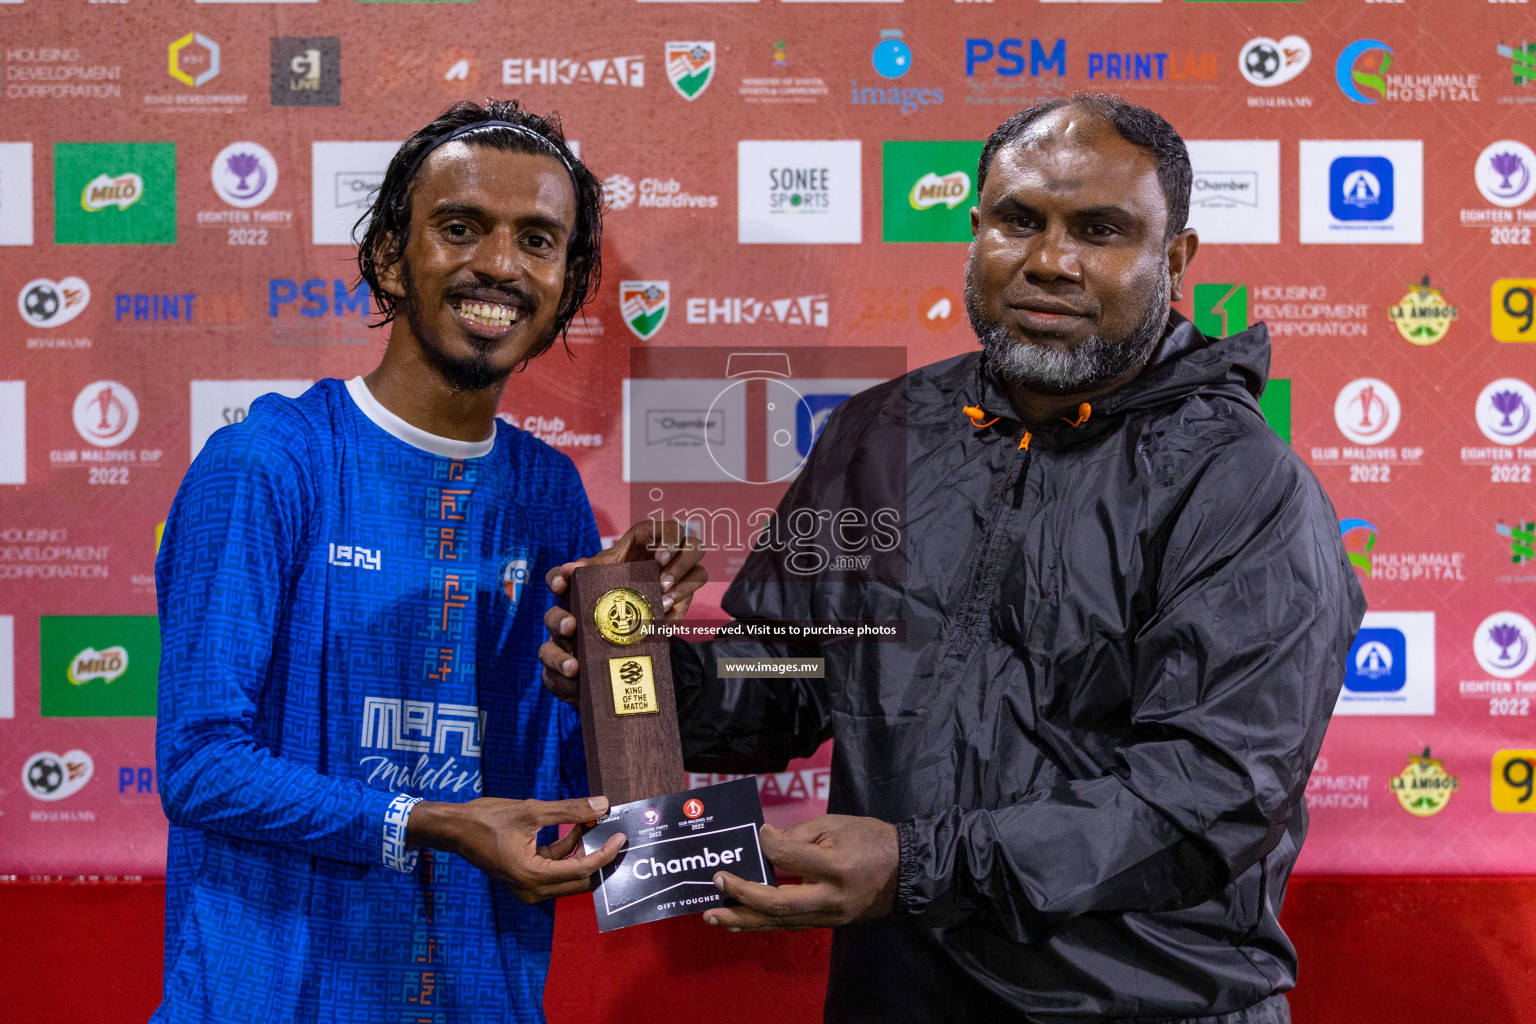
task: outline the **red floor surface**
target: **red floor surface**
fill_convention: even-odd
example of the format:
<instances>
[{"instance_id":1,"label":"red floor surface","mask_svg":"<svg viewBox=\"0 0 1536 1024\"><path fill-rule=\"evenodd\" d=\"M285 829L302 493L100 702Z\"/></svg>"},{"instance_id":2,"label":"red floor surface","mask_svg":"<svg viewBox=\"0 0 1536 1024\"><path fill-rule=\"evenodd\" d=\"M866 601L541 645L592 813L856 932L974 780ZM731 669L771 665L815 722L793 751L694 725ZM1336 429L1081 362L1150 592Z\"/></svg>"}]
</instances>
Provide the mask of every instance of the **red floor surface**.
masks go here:
<instances>
[{"instance_id":1,"label":"red floor surface","mask_svg":"<svg viewBox=\"0 0 1536 1024\"><path fill-rule=\"evenodd\" d=\"M1291 999L1296 1024L1536 1024L1536 878L1301 878L1293 879L1283 919L1302 956L1302 977ZM546 1008L552 1024L624 1021L628 1024L732 1021L789 1024L818 1020L827 942L826 934L719 935L690 918L598 937L589 903L573 898L561 906ZM6 983L0 987L0 1020L7 1024L126 1024L146 1021L159 998L164 889L160 883L105 885L19 882L0 884L0 935L4 936Z\"/></svg>"}]
</instances>

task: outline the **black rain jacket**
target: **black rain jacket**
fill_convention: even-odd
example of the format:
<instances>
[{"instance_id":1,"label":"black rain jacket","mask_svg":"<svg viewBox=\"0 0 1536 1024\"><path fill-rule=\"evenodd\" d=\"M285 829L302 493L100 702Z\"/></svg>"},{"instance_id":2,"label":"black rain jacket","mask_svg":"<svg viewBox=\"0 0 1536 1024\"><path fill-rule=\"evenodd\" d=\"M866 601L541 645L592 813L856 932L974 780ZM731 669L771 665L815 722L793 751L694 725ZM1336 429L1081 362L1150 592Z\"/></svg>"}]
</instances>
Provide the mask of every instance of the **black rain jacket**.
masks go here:
<instances>
[{"instance_id":1,"label":"black rain jacket","mask_svg":"<svg viewBox=\"0 0 1536 1024\"><path fill-rule=\"evenodd\" d=\"M1336 515L1317 479L1259 413L1271 353L1265 326L1213 341L1176 313L1145 372L1074 418L1025 430L979 352L933 364L848 399L836 411L776 514L898 506L906 545L861 573L797 574L788 554L754 549L723 605L738 620L906 620L905 642L840 642L795 646L733 640L672 646L686 765L698 772L772 772L834 738L829 811L898 823L900 851L898 902L892 916L835 930L826 1013L828 1021L979 1022L1194 1017L1239 1011L1294 986L1297 955L1277 921L1285 886L1307 828L1304 788L1323 738L1366 603L1342 548ZM718 679L716 656L824 655L825 680Z\"/></svg>"}]
</instances>

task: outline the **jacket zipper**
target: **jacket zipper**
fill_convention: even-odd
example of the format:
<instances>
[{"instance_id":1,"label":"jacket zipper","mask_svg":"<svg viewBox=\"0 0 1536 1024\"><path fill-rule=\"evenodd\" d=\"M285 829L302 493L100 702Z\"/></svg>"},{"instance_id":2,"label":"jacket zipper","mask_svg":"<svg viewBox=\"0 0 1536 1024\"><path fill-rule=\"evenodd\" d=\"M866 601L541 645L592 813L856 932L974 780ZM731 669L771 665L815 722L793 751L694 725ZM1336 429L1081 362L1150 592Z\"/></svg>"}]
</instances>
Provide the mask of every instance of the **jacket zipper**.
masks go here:
<instances>
[{"instance_id":1,"label":"jacket zipper","mask_svg":"<svg viewBox=\"0 0 1536 1024\"><path fill-rule=\"evenodd\" d=\"M1008 477L998 497L997 511L992 517L981 544L982 560L979 572L974 575L963 604L962 615L952 632L946 647L950 654L966 657L988 622L992 594L995 589L995 578L1001 570L1001 555L996 549L999 537L1007 532L1004 527L1012 509L1021 509L1024 489L1033 454L1030 443L1032 435L1026 430L1017 448L1023 453L1015 472Z\"/></svg>"}]
</instances>

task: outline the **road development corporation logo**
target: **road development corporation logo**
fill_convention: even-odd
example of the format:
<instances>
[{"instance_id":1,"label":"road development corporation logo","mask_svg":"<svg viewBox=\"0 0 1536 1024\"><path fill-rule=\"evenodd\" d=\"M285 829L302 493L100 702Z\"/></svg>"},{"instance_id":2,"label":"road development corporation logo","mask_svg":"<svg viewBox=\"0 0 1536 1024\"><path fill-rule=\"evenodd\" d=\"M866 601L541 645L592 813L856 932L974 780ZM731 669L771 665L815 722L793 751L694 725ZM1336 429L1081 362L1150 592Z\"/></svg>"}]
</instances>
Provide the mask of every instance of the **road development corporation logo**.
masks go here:
<instances>
[{"instance_id":1,"label":"road development corporation logo","mask_svg":"<svg viewBox=\"0 0 1536 1024\"><path fill-rule=\"evenodd\" d=\"M1368 612L1347 656L1345 677L1335 709L1335 715L1432 715L1435 711L1435 616L1433 612Z\"/></svg>"},{"instance_id":2,"label":"road development corporation logo","mask_svg":"<svg viewBox=\"0 0 1536 1024\"><path fill-rule=\"evenodd\" d=\"M1536 152L1521 142L1510 140L1501 140L1486 147L1480 154L1475 165L1475 178L1478 189L1485 199L1496 206L1511 208L1523 205L1536 194Z\"/></svg>"},{"instance_id":3,"label":"road development corporation logo","mask_svg":"<svg viewBox=\"0 0 1536 1024\"><path fill-rule=\"evenodd\" d=\"M1342 92L1352 101L1363 104L1374 104L1387 98L1387 72L1390 67L1393 50L1386 44L1374 39L1362 39L1349 44L1341 53L1336 62L1336 80Z\"/></svg>"},{"instance_id":4,"label":"road development corporation logo","mask_svg":"<svg viewBox=\"0 0 1536 1024\"><path fill-rule=\"evenodd\" d=\"M713 80L716 68L716 44L712 41L673 41L665 44L665 67L668 79L674 90L686 100L692 101L704 92Z\"/></svg>"},{"instance_id":5,"label":"road development corporation logo","mask_svg":"<svg viewBox=\"0 0 1536 1024\"><path fill-rule=\"evenodd\" d=\"M1337 428L1349 440L1362 445L1375 445L1386 441L1394 434L1401 420L1401 405L1394 389L1383 381L1373 378L1361 378L1346 384L1336 398L1334 412Z\"/></svg>"},{"instance_id":6,"label":"road development corporation logo","mask_svg":"<svg viewBox=\"0 0 1536 1024\"><path fill-rule=\"evenodd\" d=\"M92 445L105 448L116 447L129 439L136 428L139 417L138 405L132 392L122 384L109 380L101 380L89 384L78 393L73 405L73 421L78 434Z\"/></svg>"},{"instance_id":7,"label":"road development corporation logo","mask_svg":"<svg viewBox=\"0 0 1536 1024\"><path fill-rule=\"evenodd\" d=\"M24 321L31 326L39 328L54 328L73 320L87 307L91 295L89 285L82 278L71 276L57 281L41 278L25 283L18 295L18 309Z\"/></svg>"},{"instance_id":8,"label":"road development corporation logo","mask_svg":"<svg viewBox=\"0 0 1536 1024\"><path fill-rule=\"evenodd\" d=\"M885 141L882 145L882 239L887 242L970 242L970 210L975 202L973 175L984 141Z\"/></svg>"},{"instance_id":9,"label":"road development corporation logo","mask_svg":"<svg viewBox=\"0 0 1536 1024\"><path fill-rule=\"evenodd\" d=\"M176 239L176 152L174 143L56 143L54 147L54 241L60 244L143 244L174 243Z\"/></svg>"},{"instance_id":10,"label":"road development corporation logo","mask_svg":"<svg viewBox=\"0 0 1536 1024\"><path fill-rule=\"evenodd\" d=\"M642 281L621 281L620 290L621 315L629 329L642 341L647 341L659 331L667 317L669 302L669 282L656 280Z\"/></svg>"},{"instance_id":11,"label":"road development corporation logo","mask_svg":"<svg viewBox=\"0 0 1536 1024\"><path fill-rule=\"evenodd\" d=\"M1389 318L1396 326L1401 336L1414 345L1423 346L1433 345L1445 337L1452 323L1458 319L1459 309L1445 300L1441 290L1430 285L1429 276L1425 275L1420 284L1411 286L1409 291L1400 302L1389 309Z\"/></svg>"},{"instance_id":12,"label":"road development corporation logo","mask_svg":"<svg viewBox=\"0 0 1536 1024\"><path fill-rule=\"evenodd\" d=\"M1437 814L1444 809L1459 786L1459 778L1446 772L1442 761L1431 756L1430 750L1427 746L1421 755L1410 757L1408 766L1398 775L1389 779L1389 787L1405 811L1417 817L1427 817Z\"/></svg>"},{"instance_id":13,"label":"road development corporation logo","mask_svg":"<svg viewBox=\"0 0 1536 1024\"><path fill-rule=\"evenodd\" d=\"M1489 674L1498 678L1511 679L1526 675L1536 664L1536 628L1526 616L1513 612L1500 612L1485 619L1475 630L1473 640L1473 653L1480 667Z\"/></svg>"},{"instance_id":14,"label":"road development corporation logo","mask_svg":"<svg viewBox=\"0 0 1536 1024\"><path fill-rule=\"evenodd\" d=\"M1301 140L1300 145L1300 241L1312 244L1420 244L1423 232L1423 144L1421 140Z\"/></svg>"},{"instance_id":15,"label":"road development corporation logo","mask_svg":"<svg viewBox=\"0 0 1536 1024\"><path fill-rule=\"evenodd\" d=\"M190 32L171 42L168 47L168 71L171 77L190 87L200 87L220 74L221 55L219 43L200 33Z\"/></svg>"},{"instance_id":16,"label":"road development corporation logo","mask_svg":"<svg viewBox=\"0 0 1536 1024\"><path fill-rule=\"evenodd\" d=\"M1191 140L1187 145L1193 171L1189 226L1198 230L1201 243L1278 244L1280 240L1280 146L1278 140Z\"/></svg>"},{"instance_id":17,"label":"road development corporation logo","mask_svg":"<svg viewBox=\"0 0 1536 1024\"><path fill-rule=\"evenodd\" d=\"M738 243L796 244L859 243L862 238L862 183L861 142L857 140L742 140L738 142Z\"/></svg>"},{"instance_id":18,"label":"road development corporation logo","mask_svg":"<svg viewBox=\"0 0 1536 1024\"><path fill-rule=\"evenodd\" d=\"M1256 37L1244 45L1239 55L1239 66L1244 77L1250 84L1261 87L1272 87L1288 83L1303 72L1311 60L1311 47L1305 39L1297 35L1289 35L1277 40L1267 37Z\"/></svg>"},{"instance_id":19,"label":"road development corporation logo","mask_svg":"<svg viewBox=\"0 0 1536 1024\"><path fill-rule=\"evenodd\" d=\"M88 753L79 749L73 749L61 754L45 751L34 754L24 762L21 771L21 780L24 788L34 799L50 802L64 799L79 791L91 780L94 770L93 760Z\"/></svg>"},{"instance_id":20,"label":"road development corporation logo","mask_svg":"<svg viewBox=\"0 0 1536 1024\"><path fill-rule=\"evenodd\" d=\"M1536 391L1525 381L1514 378L1501 378L1487 385L1478 396L1475 415L1479 428L1487 438L1501 445L1513 446L1523 443L1536 433Z\"/></svg>"},{"instance_id":21,"label":"road development corporation logo","mask_svg":"<svg viewBox=\"0 0 1536 1024\"><path fill-rule=\"evenodd\" d=\"M227 146L216 156L211 169L211 178L215 191L227 204L239 208L255 207L266 201L275 189L278 181L278 165L270 152L260 145L250 142L236 142Z\"/></svg>"}]
</instances>

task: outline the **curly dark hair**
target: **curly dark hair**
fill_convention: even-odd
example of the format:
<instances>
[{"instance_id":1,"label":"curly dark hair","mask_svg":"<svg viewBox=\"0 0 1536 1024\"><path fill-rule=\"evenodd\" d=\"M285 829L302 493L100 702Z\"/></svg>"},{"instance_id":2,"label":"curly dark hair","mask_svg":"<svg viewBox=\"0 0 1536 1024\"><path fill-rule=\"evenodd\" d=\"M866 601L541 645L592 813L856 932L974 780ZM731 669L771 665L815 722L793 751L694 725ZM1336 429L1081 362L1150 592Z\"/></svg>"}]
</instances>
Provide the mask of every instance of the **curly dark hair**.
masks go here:
<instances>
[{"instance_id":1,"label":"curly dark hair","mask_svg":"<svg viewBox=\"0 0 1536 1024\"><path fill-rule=\"evenodd\" d=\"M367 285L383 318L376 327L394 320L396 300L379 288L379 272L401 258L410 232L412 194L416 171L439 138L459 128L485 121L505 121L527 128L550 142L571 170L576 193L577 219L568 244L564 284L552 334L526 355L525 362L545 352L558 336L563 339L573 318L597 290L601 275L602 182L572 154L566 142L558 113L543 117L524 110L516 100L502 101L488 100L484 107L469 101L457 102L406 140L392 158L368 211L357 221L357 229L368 223L356 253L360 276ZM459 137L456 141L503 151L539 155L554 155L548 147L522 133L501 127L491 126Z\"/></svg>"},{"instance_id":2,"label":"curly dark hair","mask_svg":"<svg viewBox=\"0 0 1536 1024\"><path fill-rule=\"evenodd\" d=\"M1019 139L1033 122L1053 111L1068 106L1081 108L1111 124L1119 135L1132 144L1150 151L1156 160L1158 178L1169 211L1165 229L1165 241L1170 240L1187 226L1192 186L1192 169L1186 146L1181 136L1162 116L1148 108L1112 95L1079 92L1069 97L1056 97L1041 101L1009 117L989 136L979 160L976 192L979 197L994 158L999 151Z\"/></svg>"}]
</instances>

